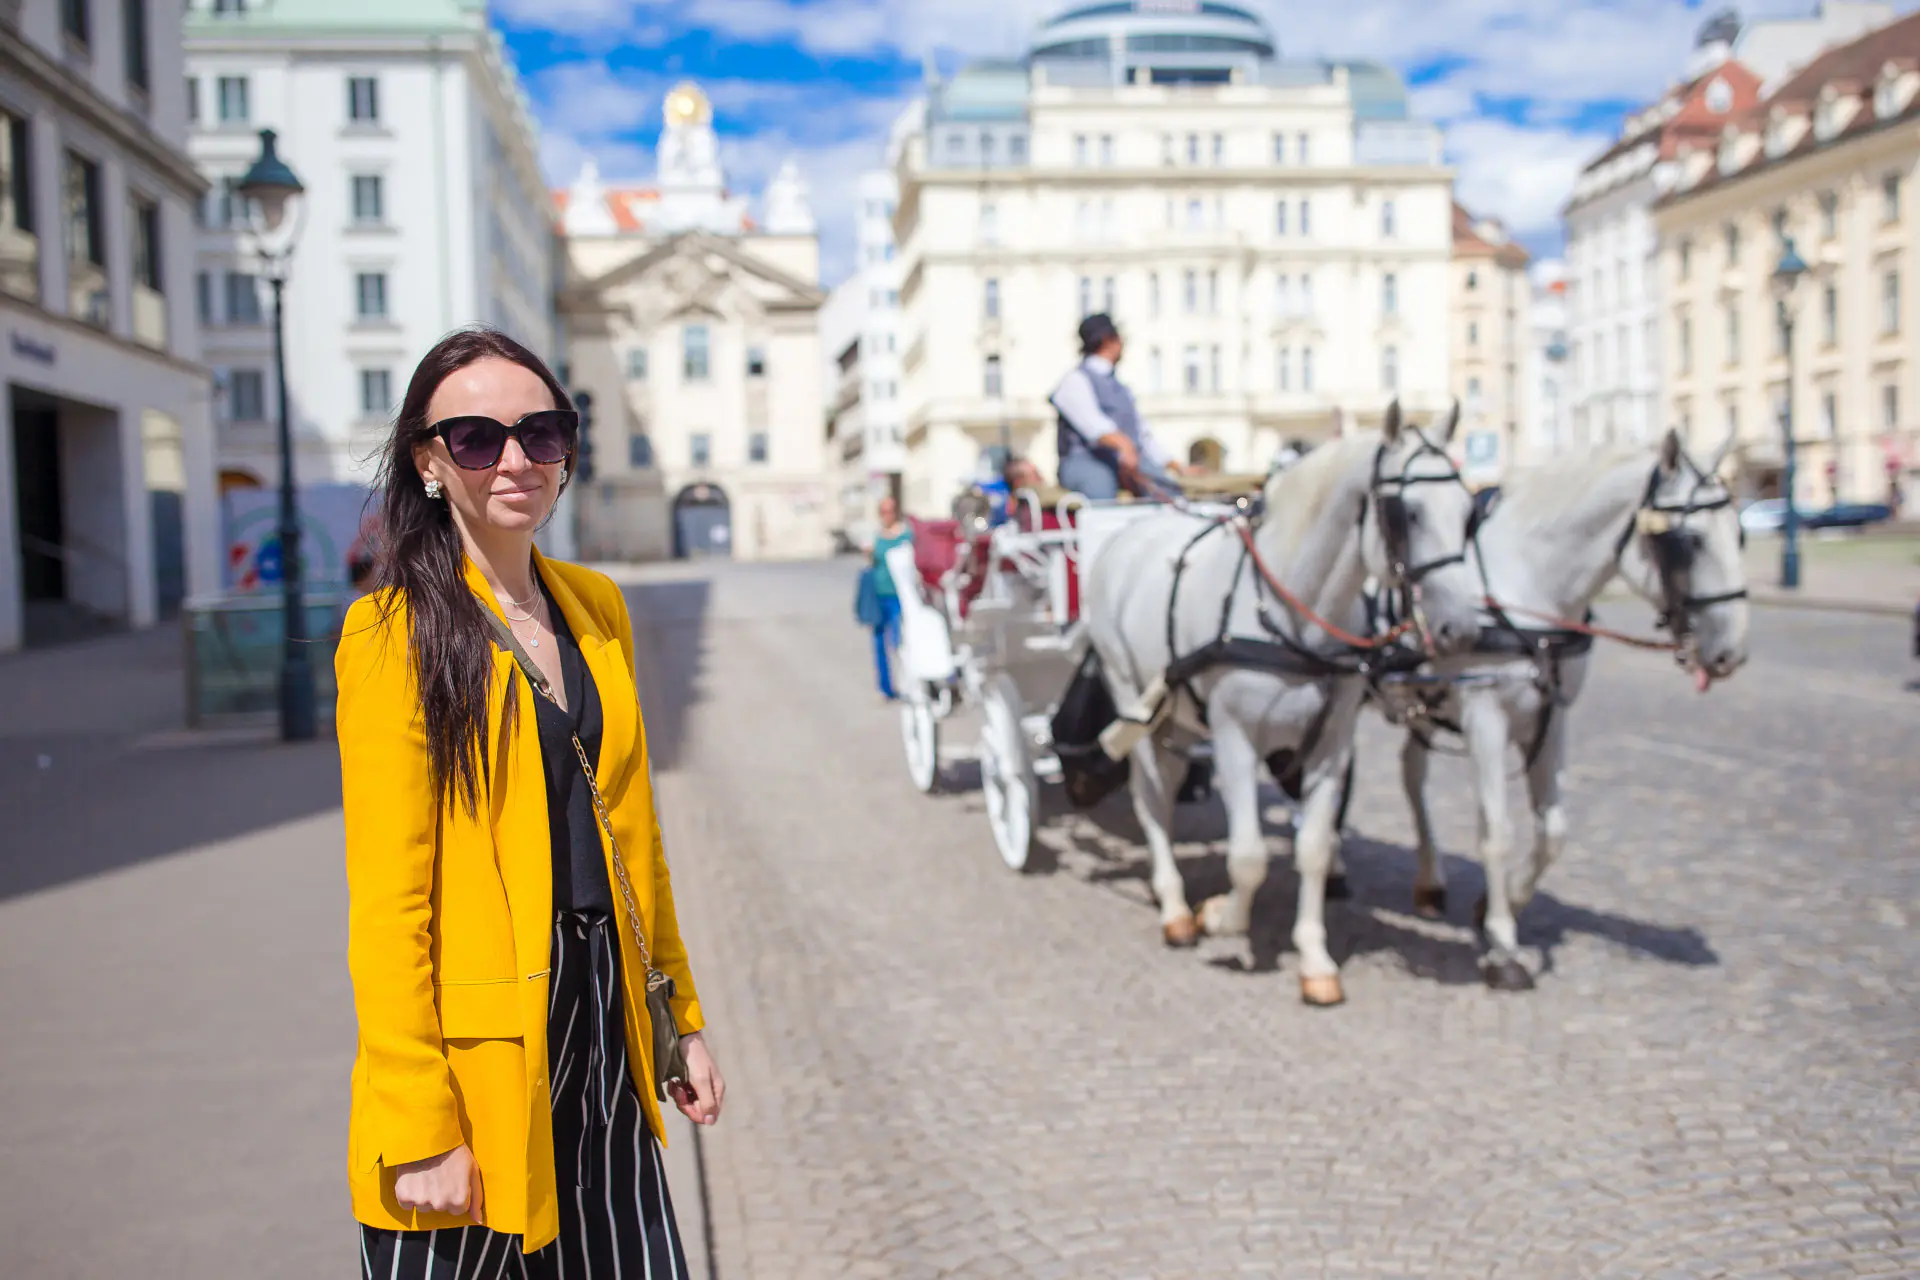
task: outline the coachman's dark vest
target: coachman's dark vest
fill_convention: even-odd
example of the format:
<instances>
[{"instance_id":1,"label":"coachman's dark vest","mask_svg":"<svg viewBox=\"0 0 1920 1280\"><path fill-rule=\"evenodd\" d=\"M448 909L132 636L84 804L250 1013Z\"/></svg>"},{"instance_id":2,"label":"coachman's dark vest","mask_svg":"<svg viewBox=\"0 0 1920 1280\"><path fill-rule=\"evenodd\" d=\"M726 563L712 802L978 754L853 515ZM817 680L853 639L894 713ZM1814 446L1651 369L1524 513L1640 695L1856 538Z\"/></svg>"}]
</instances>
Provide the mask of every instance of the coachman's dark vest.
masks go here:
<instances>
[{"instance_id":1,"label":"coachman's dark vest","mask_svg":"<svg viewBox=\"0 0 1920 1280\"><path fill-rule=\"evenodd\" d=\"M1100 409L1138 448L1141 443L1141 426L1138 411L1132 395L1111 371L1104 371L1084 361L1081 367L1090 382ZM1064 461L1073 454L1092 452L1090 443L1061 416L1058 420L1057 443L1059 457ZM1111 462L1111 458L1103 458L1103 462Z\"/></svg>"}]
</instances>

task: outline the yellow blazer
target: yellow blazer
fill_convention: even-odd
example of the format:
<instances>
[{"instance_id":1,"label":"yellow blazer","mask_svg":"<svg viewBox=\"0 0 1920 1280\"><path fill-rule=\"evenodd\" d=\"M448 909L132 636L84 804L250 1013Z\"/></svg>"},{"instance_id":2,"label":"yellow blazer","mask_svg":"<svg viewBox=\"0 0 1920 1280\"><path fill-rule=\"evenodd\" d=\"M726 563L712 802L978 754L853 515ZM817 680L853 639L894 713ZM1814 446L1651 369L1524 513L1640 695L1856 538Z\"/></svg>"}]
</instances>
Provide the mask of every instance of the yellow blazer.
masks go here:
<instances>
[{"instance_id":1,"label":"yellow blazer","mask_svg":"<svg viewBox=\"0 0 1920 1280\"><path fill-rule=\"evenodd\" d=\"M352 1087L349 1157L352 1205L359 1222L398 1230L458 1227L464 1220L401 1209L394 1197L394 1167L469 1144L480 1167L487 1225L523 1236L527 1253L555 1239L558 1229L547 1046L548 980L553 924L551 847L533 691L508 654L495 650L488 708L487 771L477 819L460 803L437 807L407 639L408 617L403 601L383 626L375 599L367 597L348 612L336 658L349 908L348 957L360 1034ZM659 830L634 675L631 623L620 590L601 573L535 556L535 565L574 634L598 689L604 722L596 779L609 808L655 964L675 981L674 1013L683 1035L704 1024L680 934ZM629 1062L652 1132L665 1137L652 1082L652 1042L637 947L623 911L619 920ZM500 611L476 566L467 562L466 581L486 608ZM510 735L501 730L510 677L518 711ZM616 904L623 902L608 853L607 866Z\"/></svg>"}]
</instances>

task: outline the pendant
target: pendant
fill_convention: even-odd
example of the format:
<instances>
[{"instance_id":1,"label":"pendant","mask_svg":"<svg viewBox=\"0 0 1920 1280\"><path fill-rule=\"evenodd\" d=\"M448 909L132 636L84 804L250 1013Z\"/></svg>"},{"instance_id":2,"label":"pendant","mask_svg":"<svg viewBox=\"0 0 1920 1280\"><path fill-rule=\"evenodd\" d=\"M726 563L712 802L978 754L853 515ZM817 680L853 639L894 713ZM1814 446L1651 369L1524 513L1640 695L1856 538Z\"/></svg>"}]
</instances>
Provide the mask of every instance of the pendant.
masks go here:
<instances>
[{"instance_id":1,"label":"pendant","mask_svg":"<svg viewBox=\"0 0 1920 1280\"><path fill-rule=\"evenodd\" d=\"M529 639L528 643L531 648L536 648L540 647L540 638L536 635Z\"/></svg>"}]
</instances>

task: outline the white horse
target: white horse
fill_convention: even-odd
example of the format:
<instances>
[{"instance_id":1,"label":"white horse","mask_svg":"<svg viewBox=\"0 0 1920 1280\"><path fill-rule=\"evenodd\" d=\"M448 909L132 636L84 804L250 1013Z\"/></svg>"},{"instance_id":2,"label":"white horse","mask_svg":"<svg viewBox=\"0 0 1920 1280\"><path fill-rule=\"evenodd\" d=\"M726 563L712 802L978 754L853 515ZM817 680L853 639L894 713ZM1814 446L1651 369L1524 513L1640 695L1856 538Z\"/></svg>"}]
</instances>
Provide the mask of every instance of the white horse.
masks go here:
<instances>
[{"instance_id":1,"label":"white horse","mask_svg":"<svg viewBox=\"0 0 1920 1280\"><path fill-rule=\"evenodd\" d=\"M1152 880L1168 945L1194 945L1201 927L1220 936L1247 932L1252 901L1268 870L1257 795L1259 764L1272 760L1276 773L1297 772L1304 803L1296 824L1295 854L1301 882L1293 940L1300 954L1302 995L1309 1004L1336 1005L1343 998L1336 964L1325 946L1324 883L1335 849L1334 816L1364 685L1353 664L1361 656L1328 631L1363 631L1362 586L1368 576L1415 595L1424 630L1440 653L1471 645L1478 628L1479 583L1466 571L1464 543L1471 498L1444 450L1457 424L1458 406L1437 441L1402 423L1396 402L1381 432L1331 441L1267 481L1265 516L1251 536L1255 558L1235 528L1173 511L1131 523L1101 550L1088 577L1083 613L1110 692L1125 719L1151 728L1129 734L1133 801L1152 856ZM1182 746L1212 738L1214 778L1228 812L1230 895L1204 903L1200 922L1190 910L1169 836ZM1230 636L1239 652L1189 673L1174 664ZM1264 570L1294 598L1290 603L1261 582Z\"/></svg>"},{"instance_id":2,"label":"white horse","mask_svg":"<svg viewBox=\"0 0 1920 1280\"><path fill-rule=\"evenodd\" d=\"M1475 651L1435 661L1434 674L1449 682L1417 692L1390 689L1385 701L1391 718L1412 725L1402 752L1402 777L1419 836L1414 908L1429 919L1445 915L1445 882L1424 793L1434 727L1456 728L1464 739L1475 778L1482 862L1489 891L1475 910L1484 938L1483 977L1495 990L1529 990L1534 980L1516 956L1516 913L1530 901L1543 874L1565 846L1567 825L1561 798L1569 710L1585 685L1591 637L1575 630L1600 592L1617 577L1659 610L1682 663L1701 693L1745 663L1749 620L1739 521L1729 492L1715 474L1733 442L1731 436L1704 469L1687 457L1676 432L1657 443L1555 462L1513 479L1479 528L1469 555L1492 603L1483 615ZM1534 820L1532 855L1510 870L1513 836L1506 805L1509 746L1520 748Z\"/></svg>"}]
</instances>

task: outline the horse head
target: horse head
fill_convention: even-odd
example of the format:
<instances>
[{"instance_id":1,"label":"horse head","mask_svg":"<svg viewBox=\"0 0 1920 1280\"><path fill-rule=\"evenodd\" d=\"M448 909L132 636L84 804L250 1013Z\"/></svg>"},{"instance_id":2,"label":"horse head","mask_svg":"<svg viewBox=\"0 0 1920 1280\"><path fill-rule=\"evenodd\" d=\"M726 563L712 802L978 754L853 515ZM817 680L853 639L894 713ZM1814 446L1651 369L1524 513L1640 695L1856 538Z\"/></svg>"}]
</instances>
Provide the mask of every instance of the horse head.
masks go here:
<instances>
[{"instance_id":1,"label":"horse head","mask_svg":"<svg viewBox=\"0 0 1920 1280\"><path fill-rule=\"evenodd\" d=\"M1456 402L1440 430L1430 432L1404 422L1397 398L1388 409L1361 518L1361 552L1370 574L1387 589L1404 594L1428 644L1440 655L1472 647L1480 628L1481 590L1465 559L1473 498L1447 451L1459 424L1459 406Z\"/></svg>"}]
</instances>

